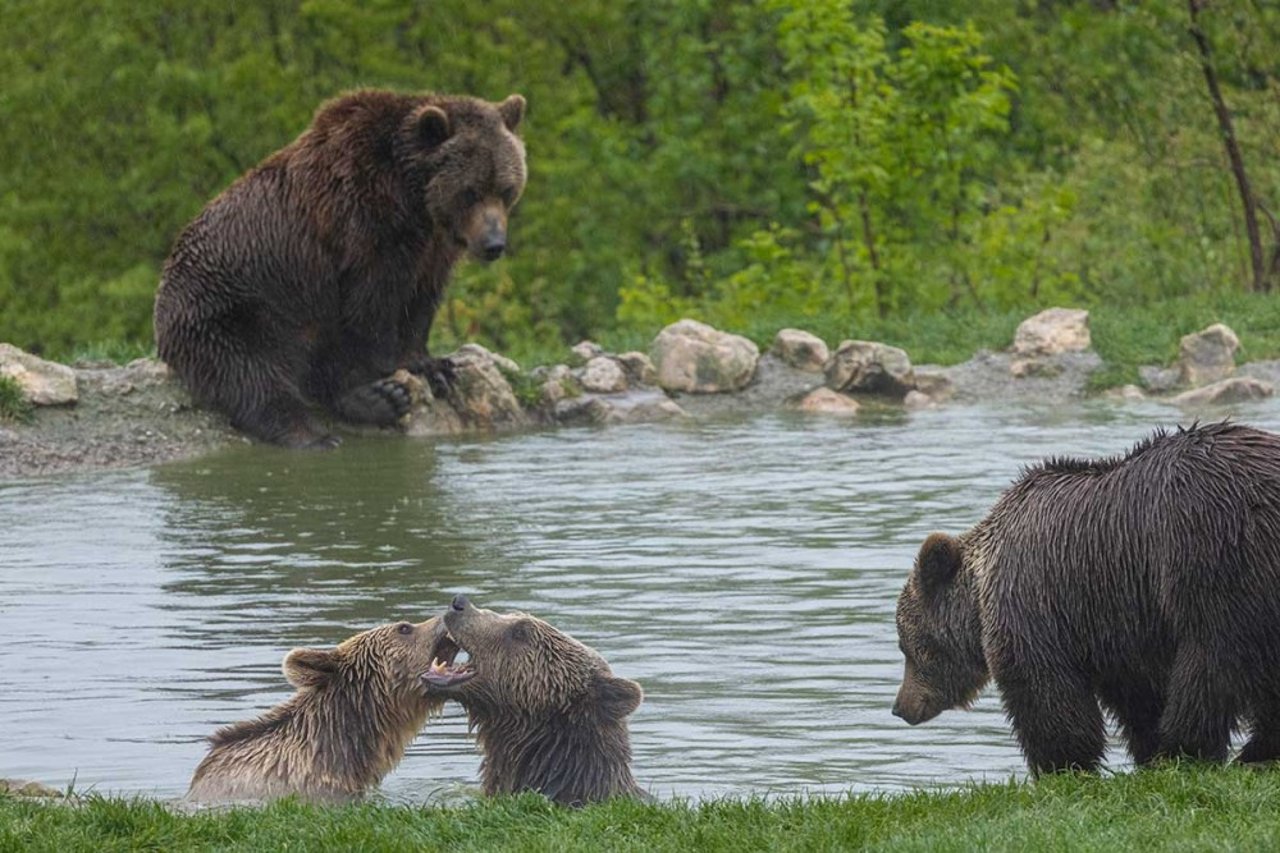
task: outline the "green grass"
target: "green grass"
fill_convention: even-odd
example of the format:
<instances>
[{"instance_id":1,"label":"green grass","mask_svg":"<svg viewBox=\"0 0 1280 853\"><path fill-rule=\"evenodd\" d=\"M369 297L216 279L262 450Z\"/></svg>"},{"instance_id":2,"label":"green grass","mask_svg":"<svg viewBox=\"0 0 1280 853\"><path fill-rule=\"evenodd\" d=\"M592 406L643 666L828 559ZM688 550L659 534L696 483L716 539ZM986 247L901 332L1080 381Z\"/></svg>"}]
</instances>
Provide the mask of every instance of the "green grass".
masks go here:
<instances>
[{"instance_id":1,"label":"green grass","mask_svg":"<svg viewBox=\"0 0 1280 853\"><path fill-rule=\"evenodd\" d=\"M152 801L90 798L75 807L0 797L0 851L285 849L298 850L512 850L527 851L692 850L724 851L885 849L933 851L992 850L1263 850L1280 848L1280 771L1184 766L1107 777L1059 776L1034 784L980 784L956 791L786 801L728 800L700 804L614 802L576 811L558 808L531 794L449 809L368 805L328 808L281 802L264 808L180 814Z\"/></svg>"},{"instance_id":2,"label":"green grass","mask_svg":"<svg viewBox=\"0 0 1280 853\"><path fill-rule=\"evenodd\" d=\"M21 387L16 380L9 376L0 375L0 422L25 422L30 420L33 412L33 406L26 398Z\"/></svg>"}]
</instances>

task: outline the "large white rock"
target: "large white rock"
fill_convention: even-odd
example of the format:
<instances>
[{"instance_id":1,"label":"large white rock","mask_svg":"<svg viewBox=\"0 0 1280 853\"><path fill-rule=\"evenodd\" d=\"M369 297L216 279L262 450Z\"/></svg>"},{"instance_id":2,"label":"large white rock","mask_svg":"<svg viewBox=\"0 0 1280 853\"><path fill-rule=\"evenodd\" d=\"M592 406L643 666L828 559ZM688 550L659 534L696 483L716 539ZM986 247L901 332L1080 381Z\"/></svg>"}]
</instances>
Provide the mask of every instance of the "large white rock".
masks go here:
<instances>
[{"instance_id":1,"label":"large white rock","mask_svg":"<svg viewBox=\"0 0 1280 853\"><path fill-rule=\"evenodd\" d=\"M1241 376L1227 378L1206 386L1187 391L1172 398L1171 402L1177 405L1190 408L1203 406L1224 405L1253 401L1270 397L1275 393L1274 386L1267 382L1253 377Z\"/></svg>"},{"instance_id":2,"label":"large white rock","mask_svg":"<svg viewBox=\"0 0 1280 853\"><path fill-rule=\"evenodd\" d=\"M1050 308L1024 320L1017 329L1011 353L1020 356L1043 356L1089 350L1091 343L1088 311L1080 309Z\"/></svg>"},{"instance_id":3,"label":"large white rock","mask_svg":"<svg viewBox=\"0 0 1280 853\"><path fill-rule=\"evenodd\" d=\"M825 366L826 385L835 391L879 394L900 399L916 386L914 374L908 355L902 349L877 342L847 340L842 342Z\"/></svg>"},{"instance_id":4,"label":"large white rock","mask_svg":"<svg viewBox=\"0 0 1280 853\"><path fill-rule=\"evenodd\" d=\"M650 352L657 374L658 385L667 390L700 393L716 393L740 390L753 380L759 356L758 347L747 338L719 331L701 322L685 319L667 326L659 333L651 345Z\"/></svg>"},{"instance_id":5,"label":"large white rock","mask_svg":"<svg viewBox=\"0 0 1280 853\"><path fill-rule=\"evenodd\" d=\"M829 349L823 340L806 331L794 329L782 329L777 333L772 348L773 354L791 367L811 372L821 372L830 356Z\"/></svg>"},{"instance_id":6,"label":"large white rock","mask_svg":"<svg viewBox=\"0 0 1280 853\"><path fill-rule=\"evenodd\" d=\"M1183 384L1195 387L1217 382L1232 375L1235 370L1235 355L1240 345L1239 339L1231 329L1222 323L1216 323L1199 332L1183 336L1180 341L1179 376Z\"/></svg>"},{"instance_id":7,"label":"large white rock","mask_svg":"<svg viewBox=\"0 0 1280 853\"><path fill-rule=\"evenodd\" d=\"M0 375L13 379L22 390L25 397L32 405L43 406L74 404L78 399L78 389L74 370L68 366L45 360L30 354L11 344L0 343Z\"/></svg>"}]
</instances>

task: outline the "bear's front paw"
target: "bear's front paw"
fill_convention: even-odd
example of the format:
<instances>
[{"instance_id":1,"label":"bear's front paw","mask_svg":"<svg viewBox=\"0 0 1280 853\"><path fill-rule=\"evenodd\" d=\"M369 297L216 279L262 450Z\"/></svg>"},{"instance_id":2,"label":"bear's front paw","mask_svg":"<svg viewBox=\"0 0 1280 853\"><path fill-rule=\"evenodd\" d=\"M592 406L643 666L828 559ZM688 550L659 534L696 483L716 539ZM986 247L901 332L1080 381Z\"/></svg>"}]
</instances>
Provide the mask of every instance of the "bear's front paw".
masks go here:
<instances>
[{"instance_id":1,"label":"bear's front paw","mask_svg":"<svg viewBox=\"0 0 1280 853\"><path fill-rule=\"evenodd\" d=\"M408 361L406 367L410 372L423 377L427 382L434 397L439 398L448 397L457 375L455 365L451 359L430 357L425 354L421 356L415 356Z\"/></svg>"},{"instance_id":2,"label":"bear's front paw","mask_svg":"<svg viewBox=\"0 0 1280 853\"><path fill-rule=\"evenodd\" d=\"M349 391L341 403L341 413L347 421L384 426L392 425L409 412L412 405L412 392L406 385L395 378L387 377Z\"/></svg>"}]
</instances>

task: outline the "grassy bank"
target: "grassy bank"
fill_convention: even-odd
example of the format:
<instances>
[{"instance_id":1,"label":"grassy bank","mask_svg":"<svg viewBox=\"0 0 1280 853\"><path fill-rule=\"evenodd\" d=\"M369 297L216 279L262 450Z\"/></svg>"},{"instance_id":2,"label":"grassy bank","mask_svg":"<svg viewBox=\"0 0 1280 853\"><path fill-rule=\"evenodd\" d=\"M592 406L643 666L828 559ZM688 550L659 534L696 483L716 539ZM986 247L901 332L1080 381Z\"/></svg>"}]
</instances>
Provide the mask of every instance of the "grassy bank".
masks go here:
<instances>
[{"instance_id":1,"label":"grassy bank","mask_svg":"<svg viewBox=\"0 0 1280 853\"><path fill-rule=\"evenodd\" d=\"M942 850L1029 850L1275 849L1280 846L1280 772L1239 769L1173 767L1107 778L1062 776L1034 784L979 785L959 791L769 803L752 801L652 805L618 802L570 812L533 796L485 802L453 810L369 805L321 809L287 802L264 808L181 815L153 802L91 798L77 808L0 798L0 850L132 850L265 849L598 851L603 850L822 850L847 849Z\"/></svg>"}]
</instances>

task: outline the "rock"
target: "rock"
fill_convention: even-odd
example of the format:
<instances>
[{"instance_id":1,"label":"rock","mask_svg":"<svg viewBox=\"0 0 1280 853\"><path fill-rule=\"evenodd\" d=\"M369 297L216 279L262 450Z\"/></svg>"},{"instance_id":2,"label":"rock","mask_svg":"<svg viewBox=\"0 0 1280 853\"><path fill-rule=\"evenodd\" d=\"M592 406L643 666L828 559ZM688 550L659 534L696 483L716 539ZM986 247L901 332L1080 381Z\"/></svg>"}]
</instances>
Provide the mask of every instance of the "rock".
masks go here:
<instances>
[{"instance_id":1,"label":"rock","mask_svg":"<svg viewBox=\"0 0 1280 853\"><path fill-rule=\"evenodd\" d=\"M916 386L915 390L929 397L932 402L939 403L946 402L952 398L955 390L952 381L946 376L941 373L916 369L914 373Z\"/></svg>"},{"instance_id":2,"label":"rock","mask_svg":"<svg viewBox=\"0 0 1280 853\"><path fill-rule=\"evenodd\" d=\"M1091 343L1088 321L1089 317L1088 311L1080 309L1050 308L1024 320L1017 329L1011 352L1017 356L1042 356L1089 350Z\"/></svg>"},{"instance_id":3,"label":"rock","mask_svg":"<svg viewBox=\"0 0 1280 853\"><path fill-rule=\"evenodd\" d=\"M1171 391L1178 387L1181 381L1181 371L1177 368L1167 368L1151 365L1138 367L1140 380L1147 390L1157 394Z\"/></svg>"},{"instance_id":4,"label":"rock","mask_svg":"<svg viewBox=\"0 0 1280 853\"><path fill-rule=\"evenodd\" d=\"M499 369L510 374L517 374L522 373L519 364L510 358L491 351L478 343L468 343L461 346L455 353L451 354L448 358L455 359L460 357L467 358L471 357L486 360L492 363Z\"/></svg>"},{"instance_id":5,"label":"rock","mask_svg":"<svg viewBox=\"0 0 1280 853\"><path fill-rule=\"evenodd\" d=\"M1051 360L1032 358L1016 359L1011 362L1009 367L1011 375L1015 378L1024 378L1031 377L1052 378L1061 375L1063 367Z\"/></svg>"},{"instance_id":6,"label":"rock","mask_svg":"<svg viewBox=\"0 0 1280 853\"><path fill-rule=\"evenodd\" d=\"M449 391L448 402L464 425L475 428L488 429L508 428L527 424L527 418L503 372L510 360L495 356L483 347L475 344L467 344L448 356L454 367L454 380ZM426 431L452 431L448 413L435 412L443 418L436 418L437 424ZM433 404L429 407L435 411L441 407Z\"/></svg>"},{"instance_id":7,"label":"rock","mask_svg":"<svg viewBox=\"0 0 1280 853\"><path fill-rule=\"evenodd\" d=\"M64 793L40 782L17 779L0 779L0 792L4 792L17 797L48 798L64 798Z\"/></svg>"},{"instance_id":8,"label":"rock","mask_svg":"<svg viewBox=\"0 0 1280 853\"><path fill-rule=\"evenodd\" d=\"M811 372L821 372L830 356L829 350L825 342L813 334L798 329L782 329L777 333L771 351L785 363L792 367Z\"/></svg>"},{"instance_id":9,"label":"rock","mask_svg":"<svg viewBox=\"0 0 1280 853\"><path fill-rule=\"evenodd\" d=\"M1139 386L1132 384L1127 384L1122 386L1111 388L1106 391L1104 396L1108 399L1121 402L1136 402L1148 399L1143 390Z\"/></svg>"},{"instance_id":10,"label":"rock","mask_svg":"<svg viewBox=\"0 0 1280 853\"><path fill-rule=\"evenodd\" d=\"M931 408L935 408L938 404L930 396L918 390L912 390L907 393L903 400L904 407L909 410L918 410Z\"/></svg>"},{"instance_id":11,"label":"rock","mask_svg":"<svg viewBox=\"0 0 1280 853\"><path fill-rule=\"evenodd\" d=\"M658 334L651 346L651 357L656 369L658 385L667 390L697 393L716 393L740 390L753 379L759 355L758 348L753 342L743 337L719 331L703 323L686 319L669 325Z\"/></svg>"},{"instance_id":12,"label":"rock","mask_svg":"<svg viewBox=\"0 0 1280 853\"><path fill-rule=\"evenodd\" d=\"M582 388L572 371L567 365L559 364L554 366L534 368L530 375L539 386L539 405L546 407L554 407L560 400L582 396Z\"/></svg>"},{"instance_id":13,"label":"rock","mask_svg":"<svg viewBox=\"0 0 1280 853\"><path fill-rule=\"evenodd\" d=\"M856 415L860 408L859 403L846 395L825 387L818 387L789 405L796 410L810 414L822 414L843 416L847 417Z\"/></svg>"},{"instance_id":14,"label":"rock","mask_svg":"<svg viewBox=\"0 0 1280 853\"><path fill-rule=\"evenodd\" d=\"M1243 376L1224 379L1210 385L1187 391L1172 398L1174 404L1186 407L1192 407L1235 404L1271 397L1275 390L1273 384L1251 377Z\"/></svg>"},{"instance_id":15,"label":"rock","mask_svg":"<svg viewBox=\"0 0 1280 853\"><path fill-rule=\"evenodd\" d=\"M589 340L584 340L575 345L571 349L573 355L585 363L594 358L605 354L604 348Z\"/></svg>"},{"instance_id":16,"label":"rock","mask_svg":"<svg viewBox=\"0 0 1280 853\"><path fill-rule=\"evenodd\" d=\"M655 422L687 417L687 413L677 404L659 390L636 390L621 394L602 396L589 394L574 398L566 398L557 403L554 410L555 420L563 424L610 424Z\"/></svg>"},{"instance_id":17,"label":"rock","mask_svg":"<svg viewBox=\"0 0 1280 853\"><path fill-rule=\"evenodd\" d=\"M600 393L619 393L626 390L628 386L626 373L620 364L614 359L607 356L599 355L589 360L586 365L577 375L578 380L585 391Z\"/></svg>"},{"instance_id":18,"label":"rock","mask_svg":"<svg viewBox=\"0 0 1280 853\"><path fill-rule=\"evenodd\" d=\"M1194 387L1210 384L1232 375L1235 370L1234 358L1240 344L1238 338L1232 330L1224 324L1216 323L1199 332L1183 336L1180 343L1179 367L1181 383Z\"/></svg>"},{"instance_id":19,"label":"rock","mask_svg":"<svg viewBox=\"0 0 1280 853\"><path fill-rule=\"evenodd\" d=\"M654 386L657 381L657 372L651 359L644 353L637 351L631 351L621 354L616 357L626 372L631 383L637 385Z\"/></svg>"},{"instance_id":20,"label":"rock","mask_svg":"<svg viewBox=\"0 0 1280 853\"><path fill-rule=\"evenodd\" d=\"M7 376L16 382L29 402L37 406L48 406L74 404L79 399L75 371L70 367L39 358L9 344L0 343L0 376Z\"/></svg>"},{"instance_id":21,"label":"rock","mask_svg":"<svg viewBox=\"0 0 1280 853\"><path fill-rule=\"evenodd\" d=\"M909 391L915 389L915 380L910 361L904 350L881 343L847 340L842 342L825 366L826 385L831 389L844 392L874 393L901 399Z\"/></svg>"}]
</instances>

